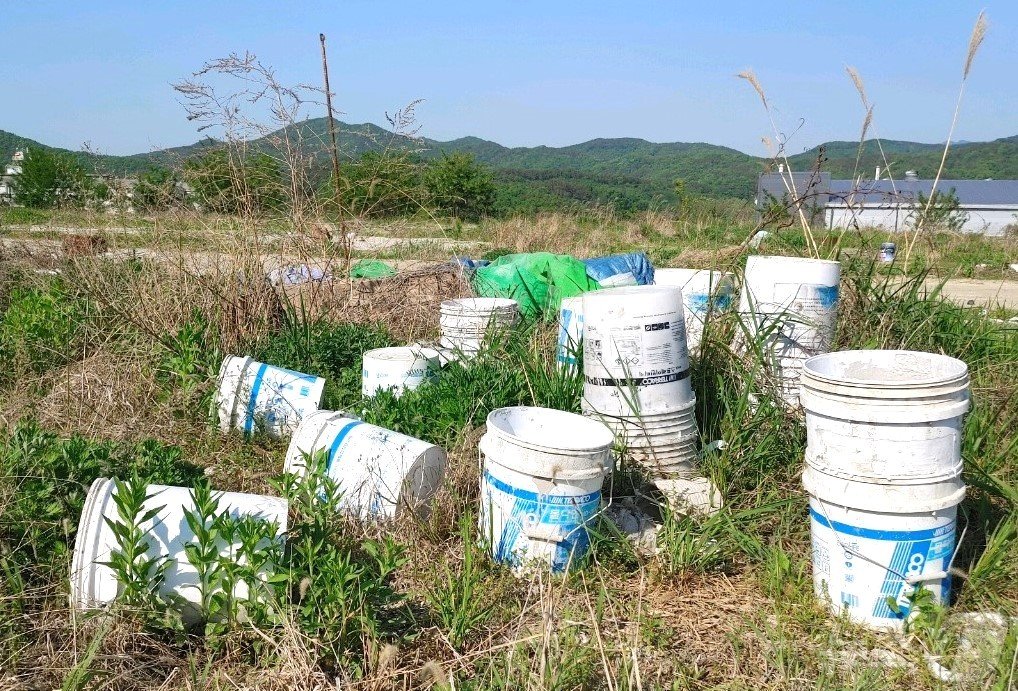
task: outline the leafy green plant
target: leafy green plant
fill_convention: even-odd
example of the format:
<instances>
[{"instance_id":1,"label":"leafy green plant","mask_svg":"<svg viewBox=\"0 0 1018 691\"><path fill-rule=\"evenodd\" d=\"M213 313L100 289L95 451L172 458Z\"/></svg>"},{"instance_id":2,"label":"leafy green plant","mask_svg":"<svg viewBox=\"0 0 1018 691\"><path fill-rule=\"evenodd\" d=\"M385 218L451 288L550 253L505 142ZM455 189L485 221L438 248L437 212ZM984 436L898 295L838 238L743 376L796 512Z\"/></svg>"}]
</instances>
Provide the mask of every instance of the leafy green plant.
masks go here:
<instances>
[{"instance_id":1,"label":"leafy green plant","mask_svg":"<svg viewBox=\"0 0 1018 691\"><path fill-rule=\"evenodd\" d=\"M114 479L115 487L112 498L117 509L117 519L103 518L115 537L116 546L112 551L107 565L113 570L119 584L118 601L130 607L151 612L163 611L163 604L159 592L164 581L166 572L174 564L170 557L163 555L148 556L152 546L147 536L148 531L145 527L165 506L146 507L146 503L155 496L147 493L148 484L136 475L125 481Z\"/></svg>"},{"instance_id":2,"label":"leafy green plant","mask_svg":"<svg viewBox=\"0 0 1018 691\"><path fill-rule=\"evenodd\" d=\"M354 403L360 398L361 384L362 354L367 350L394 345L394 341L383 327L331 322L324 319L309 321L301 315L290 312L285 327L260 343L254 345L253 357L263 362L326 378L326 386L323 401L323 408L341 409Z\"/></svg>"},{"instance_id":3,"label":"leafy green plant","mask_svg":"<svg viewBox=\"0 0 1018 691\"><path fill-rule=\"evenodd\" d=\"M289 528L284 568L287 575L285 585L292 603L292 613L301 629L313 642L323 666L362 670L366 641L407 637L409 630L405 595L393 589L392 580L395 573L406 561L404 550L391 538L356 540L348 534L339 511L341 494L336 484L325 472L326 453L307 460L309 471L302 477L287 473L277 485L296 516Z\"/></svg>"},{"instance_id":4,"label":"leafy green plant","mask_svg":"<svg viewBox=\"0 0 1018 691\"><path fill-rule=\"evenodd\" d=\"M191 318L175 333L168 336L162 344L163 352L160 364L160 370L172 382L180 386L185 394L190 393L215 370L221 356L208 321L202 313L195 310Z\"/></svg>"},{"instance_id":5,"label":"leafy green plant","mask_svg":"<svg viewBox=\"0 0 1018 691\"><path fill-rule=\"evenodd\" d=\"M59 283L55 282L46 288L16 289L12 292L7 308L0 320L0 357L7 363L0 377L0 384L8 384L24 372L38 373L68 361L72 352L71 345L82 324L85 313L84 306Z\"/></svg>"}]
</instances>

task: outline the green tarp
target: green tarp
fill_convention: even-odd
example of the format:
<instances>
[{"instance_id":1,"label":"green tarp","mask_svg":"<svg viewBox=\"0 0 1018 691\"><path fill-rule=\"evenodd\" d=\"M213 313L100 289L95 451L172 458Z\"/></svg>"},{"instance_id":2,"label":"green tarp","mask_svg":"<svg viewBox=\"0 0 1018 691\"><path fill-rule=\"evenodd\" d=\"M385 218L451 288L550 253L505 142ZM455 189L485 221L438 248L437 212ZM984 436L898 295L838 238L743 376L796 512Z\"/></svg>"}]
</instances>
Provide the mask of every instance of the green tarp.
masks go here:
<instances>
[{"instance_id":1,"label":"green tarp","mask_svg":"<svg viewBox=\"0 0 1018 691\"><path fill-rule=\"evenodd\" d=\"M541 252L535 253L506 255L498 258L489 265L476 270L473 280L473 288L479 297L505 297L514 299L519 303L522 314L529 317L557 314L562 299L598 289L599 285L596 281L588 277L585 264L571 256Z\"/></svg>"},{"instance_id":2,"label":"green tarp","mask_svg":"<svg viewBox=\"0 0 1018 691\"><path fill-rule=\"evenodd\" d=\"M382 261L365 259L357 262L351 269L351 278L374 279L385 278L395 276L397 272L392 266Z\"/></svg>"}]
</instances>

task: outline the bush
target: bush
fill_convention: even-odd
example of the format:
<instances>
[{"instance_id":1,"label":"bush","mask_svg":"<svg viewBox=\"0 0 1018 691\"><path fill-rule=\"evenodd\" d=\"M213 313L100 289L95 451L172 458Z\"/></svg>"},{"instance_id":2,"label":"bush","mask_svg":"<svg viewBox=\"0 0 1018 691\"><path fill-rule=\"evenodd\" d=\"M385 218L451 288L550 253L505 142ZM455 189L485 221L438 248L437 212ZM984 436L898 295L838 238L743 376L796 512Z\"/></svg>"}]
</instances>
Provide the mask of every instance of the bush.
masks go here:
<instances>
[{"instance_id":1,"label":"bush","mask_svg":"<svg viewBox=\"0 0 1018 691\"><path fill-rule=\"evenodd\" d=\"M476 162L471 154L457 153L452 155L443 155L441 159L431 164L426 171L424 181L433 203L438 209L455 217L475 220L491 212L495 202L495 186L492 174L486 167Z\"/></svg>"},{"instance_id":2,"label":"bush","mask_svg":"<svg viewBox=\"0 0 1018 691\"><path fill-rule=\"evenodd\" d=\"M255 359L274 365L326 378L326 386L323 398L323 409L340 409L360 399L362 356L366 350L396 345L384 327L344 323L336 323L320 320L312 323L292 323L260 344L256 344L253 350Z\"/></svg>"},{"instance_id":3,"label":"bush","mask_svg":"<svg viewBox=\"0 0 1018 691\"><path fill-rule=\"evenodd\" d=\"M260 153L245 155L220 148L190 159L184 162L184 178L193 187L193 199L207 210L227 214L257 214L282 210L285 205L285 190L278 162L270 156Z\"/></svg>"},{"instance_id":4,"label":"bush","mask_svg":"<svg viewBox=\"0 0 1018 691\"><path fill-rule=\"evenodd\" d=\"M145 171L140 176L133 189L133 205L137 208L143 210L159 210L167 208L178 200L177 190L178 178L176 173L166 168L156 167Z\"/></svg>"},{"instance_id":5,"label":"bush","mask_svg":"<svg viewBox=\"0 0 1018 691\"><path fill-rule=\"evenodd\" d=\"M424 205L425 195L421 182L421 162L407 152L365 152L356 162L346 164L341 168L339 204L346 213L359 217L376 217L415 213ZM332 199L335 195L335 187L331 178L327 187L323 188L323 194Z\"/></svg>"},{"instance_id":6,"label":"bush","mask_svg":"<svg viewBox=\"0 0 1018 691\"><path fill-rule=\"evenodd\" d=\"M33 147L26 150L21 173L13 177L13 187L14 197L17 202L27 207L48 208L79 205L84 203L86 194L92 187L85 171L74 157L68 154Z\"/></svg>"}]
</instances>

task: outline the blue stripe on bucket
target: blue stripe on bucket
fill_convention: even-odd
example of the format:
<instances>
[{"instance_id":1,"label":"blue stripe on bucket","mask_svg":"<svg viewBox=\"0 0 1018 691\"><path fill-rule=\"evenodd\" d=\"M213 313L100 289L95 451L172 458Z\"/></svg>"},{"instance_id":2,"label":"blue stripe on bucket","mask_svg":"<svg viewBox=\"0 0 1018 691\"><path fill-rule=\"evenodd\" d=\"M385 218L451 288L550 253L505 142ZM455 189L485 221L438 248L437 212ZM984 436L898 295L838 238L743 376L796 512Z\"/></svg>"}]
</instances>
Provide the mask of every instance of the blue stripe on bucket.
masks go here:
<instances>
[{"instance_id":1,"label":"blue stripe on bucket","mask_svg":"<svg viewBox=\"0 0 1018 691\"><path fill-rule=\"evenodd\" d=\"M916 541L927 540L947 535L954 532L954 523L932 529L912 531L872 530L829 520L810 507L810 517L824 527L830 528L839 533L851 535L868 539L891 541Z\"/></svg>"},{"instance_id":2,"label":"blue stripe on bucket","mask_svg":"<svg viewBox=\"0 0 1018 691\"><path fill-rule=\"evenodd\" d=\"M540 494L514 487L496 478L486 470L484 476L486 482L499 491L519 499L527 500L547 504L560 504L564 505L583 504L593 501L599 500L601 493L600 489L587 495L571 496L565 496Z\"/></svg>"},{"instance_id":3,"label":"blue stripe on bucket","mask_svg":"<svg viewBox=\"0 0 1018 691\"><path fill-rule=\"evenodd\" d=\"M257 399L261 389L264 377L269 365L262 363L258 369L253 382L246 413L246 417L244 425L245 432L252 432L254 427L256 405Z\"/></svg>"},{"instance_id":4,"label":"blue stripe on bucket","mask_svg":"<svg viewBox=\"0 0 1018 691\"><path fill-rule=\"evenodd\" d=\"M348 424L343 427L336 435L330 447L326 469L326 474L331 474L331 469L337 452L344 439L346 438L352 429L364 423L359 420L350 420Z\"/></svg>"}]
</instances>

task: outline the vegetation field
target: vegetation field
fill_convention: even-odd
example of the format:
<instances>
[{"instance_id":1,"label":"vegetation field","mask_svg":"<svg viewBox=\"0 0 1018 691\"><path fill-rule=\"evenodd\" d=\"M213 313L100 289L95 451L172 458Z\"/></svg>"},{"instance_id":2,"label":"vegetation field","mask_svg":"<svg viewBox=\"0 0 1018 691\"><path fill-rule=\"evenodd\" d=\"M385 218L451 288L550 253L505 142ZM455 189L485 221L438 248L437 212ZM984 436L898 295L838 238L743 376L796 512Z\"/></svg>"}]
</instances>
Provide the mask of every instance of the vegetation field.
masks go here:
<instances>
[{"instance_id":1,"label":"vegetation field","mask_svg":"<svg viewBox=\"0 0 1018 691\"><path fill-rule=\"evenodd\" d=\"M289 230L207 217L200 226L157 216L145 220L146 242L167 256L187 255L214 229L217 249L232 260L198 271L154 255L74 256L16 249L46 240L29 227L100 226L94 219L13 210L4 212L5 243L0 256L0 540L0 689L859 689L1014 688L1018 627L1018 332L925 290L927 273L1001 271L1014 246L960 237L923 246L907 273L875 264L880 237L857 233L823 239L824 252L842 259L844 271L836 348L905 348L943 353L963 359L971 368L973 408L965 420L963 453L969 490L962 507L950 607L917 600L914 617L901 635L875 633L831 616L813 594L806 498L801 486L805 433L800 416L779 407L755 365L730 349L738 318L730 314L710 323L693 376L701 440L726 442L703 455L702 466L724 495L724 510L703 518L659 508L659 530L649 544L634 545L604 516L594 525L591 553L570 575L518 577L478 547L478 442L488 411L505 405L537 405L578 412L581 379L554 368L555 323L532 322L495 343L469 366L449 365L437 382L401 396L360 396L361 353L368 348L436 338L440 300L470 291L457 271L437 265L376 281L349 281L339 267L331 283L280 287L261 280L264 254L299 252ZM286 549L251 551L274 562L277 575L245 609L224 596L230 583L246 577L209 558L201 616L185 623L149 587L155 571L121 558L122 597L108 612L77 612L68 607L70 557L85 494L96 477L117 477L127 498L147 483L192 486L204 506L215 502L208 489L283 495L291 501ZM439 444L451 461L429 516L380 524L359 522L334 511L336 489L282 475L285 442L221 433L209 413L220 361L229 352L328 378L323 407L354 411L367 421ZM742 267L753 220L703 208L699 215L630 217L551 215L475 223L379 223L357 229L365 235L477 240L485 253L550 250L586 256L640 248L661 265ZM638 468L623 465L604 490L619 507L648 493ZM787 254L803 252L802 237L776 230L761 249ZM343 248L322 240L315 254L344 267ZM132 236L107 232L110 242L130 245ZM208 535L195 541L196 554L214 542ZM144 533L124 538L143 545ZM258 525L247 536L258 544Z\"/></svg>"}]
</instances>

